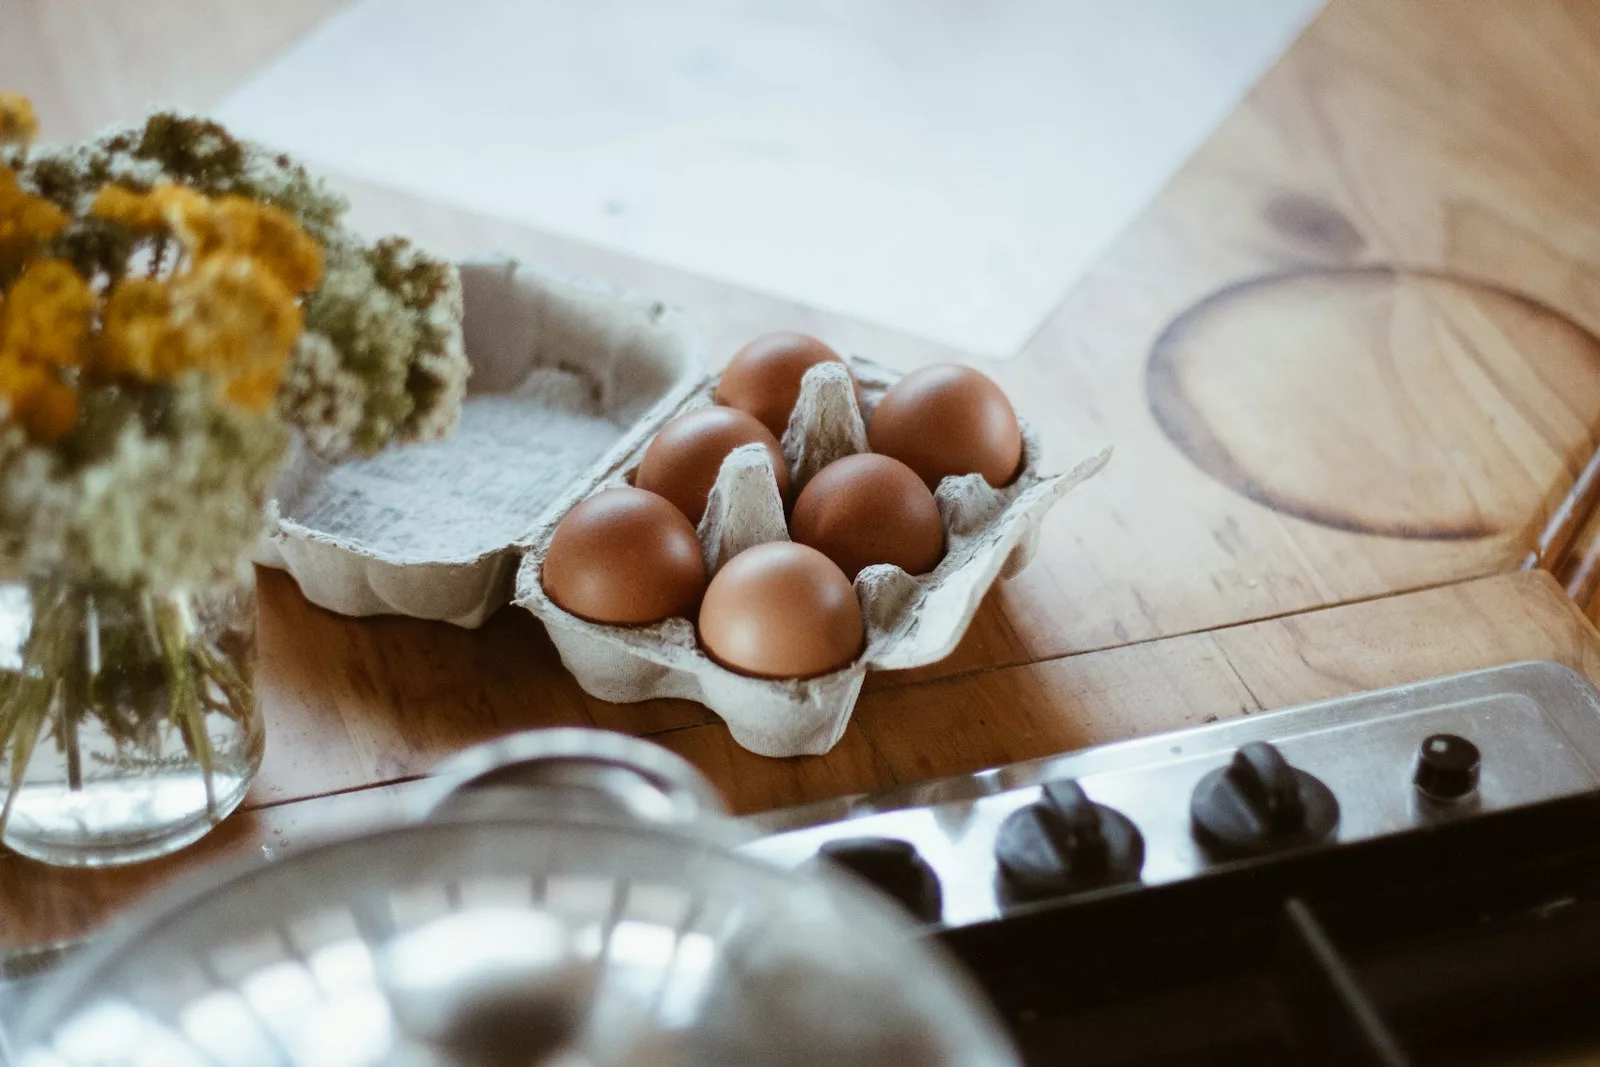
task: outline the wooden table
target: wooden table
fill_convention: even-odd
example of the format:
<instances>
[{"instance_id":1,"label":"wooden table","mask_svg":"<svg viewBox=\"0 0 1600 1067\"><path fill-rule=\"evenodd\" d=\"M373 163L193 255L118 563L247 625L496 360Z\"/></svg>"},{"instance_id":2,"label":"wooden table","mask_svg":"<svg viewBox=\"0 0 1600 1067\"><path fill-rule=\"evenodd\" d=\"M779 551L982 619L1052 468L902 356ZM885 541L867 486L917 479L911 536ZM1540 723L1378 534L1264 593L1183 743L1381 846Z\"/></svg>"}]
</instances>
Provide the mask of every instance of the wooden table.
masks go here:
<instances>
[{"instance_id":1,"label":"wooden table","mask_svg":"<svg viewBox=\"0 0 1600 1067\"><path fill-rule=\"evenodd\" d=\"M1587 134L1600 107L1600 9L1584 0L1525 0L1515 5L1335 0L1013 359L986 366L1039 428L1058 464L1109 440L1118 447L1111 467L1051 515L1035 565L992 594L960 649L937 666L872 677L843 741L827 756L774 761L743 753L705 708L676 700L612 706L581 693L530 616L508 609L475 633L406 619L345 620L310 606L282 573L261 574L262 692L270 733L267 761L244 811L180 856L118 872L60 872L11 856L0 858L0 945L78 934L179 872L221 857L274 856L316 837L394 818L405 784L463 745L522 728L581 723L648 736L696 762L743 812L860 791L1517 659L1556 658L1600 681L1600 639L1583 613L1596 584L1600 325L1600 140ZM131 7L89 0L12 0L0 9L0 79L35 96L48 135L72 138L159 100L203 107L338 4L319 0L250 7L167 0ZM900 367L971 356L860 323L370 187L350 186L360 226L409 232L452 256L497 249L602 276L687 307L722 354L757 332L791 326Z\"/></svg>"}]
</instances>

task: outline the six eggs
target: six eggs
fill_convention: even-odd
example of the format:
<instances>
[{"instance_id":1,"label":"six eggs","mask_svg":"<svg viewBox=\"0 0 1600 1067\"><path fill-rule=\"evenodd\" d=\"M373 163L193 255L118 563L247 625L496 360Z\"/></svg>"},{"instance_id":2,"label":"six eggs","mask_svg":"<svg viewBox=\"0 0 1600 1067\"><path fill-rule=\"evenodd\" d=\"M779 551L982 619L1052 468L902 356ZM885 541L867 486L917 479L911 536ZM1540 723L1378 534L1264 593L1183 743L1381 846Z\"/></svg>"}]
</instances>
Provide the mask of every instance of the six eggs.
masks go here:
<instances>
[{"instance_id":1,"label":"six eggs","mask_svg":"<svg viewBox=\"0 0 1600 1067\"><path fill-rule=\"evenodd\" d=\"M603 490L577 504L555 528L540 572L544 590L560 608L589 621L618 625L645 625L676 616L696 618L701 646L712 659L732 670L762 678L799 678L829 673L855 660L865 644L865 623L851 582L864 567L888 562L915 576L934 570L945 551L944 529L933 494L943 476L977 473L997 488L1012 481L1022 462L1022 441L1015 413L997 385L976 370L953 364L927 367L899 379L884 393L866 424L870 451L844 457L819 471L792 502L781 444L806 371L821 362L843 361L830 347L803 334L777 333L755 339L738 352L718 380L714 405L693 409L666 423L648 445L629 486ZM766 542L735 555L708 581L696 529L723 461L732 450L749 443L766 447L789 518L790 541Z\"/></svg>"}]
</instances>

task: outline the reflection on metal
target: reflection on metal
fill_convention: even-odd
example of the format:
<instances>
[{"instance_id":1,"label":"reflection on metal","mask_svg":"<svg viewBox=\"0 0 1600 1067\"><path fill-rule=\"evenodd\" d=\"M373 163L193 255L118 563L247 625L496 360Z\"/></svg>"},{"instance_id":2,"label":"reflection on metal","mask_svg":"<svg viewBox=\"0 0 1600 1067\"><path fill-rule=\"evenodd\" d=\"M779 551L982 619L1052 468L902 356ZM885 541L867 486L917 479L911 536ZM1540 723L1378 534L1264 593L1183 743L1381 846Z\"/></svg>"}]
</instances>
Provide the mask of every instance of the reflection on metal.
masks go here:
<instances>
[{"instance_id":1,"label":"reflection on metal","mask_svg":"<svg viewBox=\"0 0 1600 1067\"><path fill-rule=\"evenodd\" d=\"M1553 662L1510 665L1077 752L864 796L842 798L757 816L750 821L772 834L745 847L746 852L791 868L809 864L825 842L839 838L884 837L909 841L941 880L945 925L960 925L997 917L1006 907L997 889L996 832L1009 814L1039 799L1041 783L1074 778L1091 799L1126 814L1144 835L1146 854L1141 880L1155 884L1185 878L1217 863L1197 843L1189 821L1189 794L1206 774L1229 763L1236 748L1250 741L1272 741L1290 763L1313 773L1333 791L1342 809L1335 840L1354 841L1410 828L1441 817L1431 807L1419 806L1412 781L1419 743L1432 734L1453 733L1475 742L1483 757L1475 811L1491 811L1587 791L1600 785L1600 695L1581 675Z\"/></svg>"},{"instance_id":2,"label":"reflection on metal","mask_svg":"<svg viewBox=\"0 0 1600 1067\"><path fill-rule=\"evenodd\" d=\"M715 795L688 763L642 742L583 730L509 738L452 760L418 823L302 850L266 868L238 873L104 936L32 1001L19 1030L23 1067L372 1067L384 1063L439 1067L524 1067L531 1063L837 1064L844 1067L906 1063L1006 1067L1017 1062L984 1002L934 947L917 941L893 909L842 879L798 877L733 852Z\"/></svg>"}]
</instances>

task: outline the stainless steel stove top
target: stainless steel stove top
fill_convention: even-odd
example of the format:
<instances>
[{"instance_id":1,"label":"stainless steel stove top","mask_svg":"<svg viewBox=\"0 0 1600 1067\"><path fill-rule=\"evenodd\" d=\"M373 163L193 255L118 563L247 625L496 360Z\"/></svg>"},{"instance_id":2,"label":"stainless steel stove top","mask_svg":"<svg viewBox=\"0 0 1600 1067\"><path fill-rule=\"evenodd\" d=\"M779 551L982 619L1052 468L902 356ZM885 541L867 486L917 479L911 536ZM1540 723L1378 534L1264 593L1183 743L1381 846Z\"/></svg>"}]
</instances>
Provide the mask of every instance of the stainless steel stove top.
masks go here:
<instances>
[{"instance_id":1,"label":"stainless steel stove top","mask_svg":"<svg viewBox=\"0 0 1600 1067\"><path fill-rule=\"evenodd\" d=\"M1181 880L1231 858L1215 836L1197 828L1191 799L1202 780L1236 789L1222 801L1248 822L1252 766L1229 772L1240 747L1267 741L1289 765L1321 781L1337 801L1337 822L1321 842L1349 842L1387 835L1435 821L1530 804L1600 788L1600 696L1584 678L1560 664L1530 661L1082 751L870 795L833 800L761 815L750 821L772 835L747 846L748 851L788 867L809 862L826 846L846 852L879 849L862 872L931 883L939 900L923 916L951 927L997 918L1016 897L1016 868L1038 860L1055 864L1084 831L1082 805L1053 791L1040 812L1043 785L1074 779L1088 799L1127 817L1144 840L1140 880L1152 884ZM1425 796L1414 781L1424 741L1440 734L1482 755L1475 780L1438 787L1464 795L1447 802ZM1006 866L996 860L997 841L1011 837ZM1304 844L1289 834L1284 844Z\"/></svg>"}]
</instances>

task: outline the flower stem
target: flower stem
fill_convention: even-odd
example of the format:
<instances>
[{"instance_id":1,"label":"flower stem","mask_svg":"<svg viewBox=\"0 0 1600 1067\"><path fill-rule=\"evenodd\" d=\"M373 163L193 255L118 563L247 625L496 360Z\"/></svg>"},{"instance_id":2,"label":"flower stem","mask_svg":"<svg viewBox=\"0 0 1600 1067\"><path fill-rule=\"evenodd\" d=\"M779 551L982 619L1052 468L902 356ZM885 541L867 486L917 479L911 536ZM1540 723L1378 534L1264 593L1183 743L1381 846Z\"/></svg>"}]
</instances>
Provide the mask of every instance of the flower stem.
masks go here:
<instances>
[{"instance_id":1,"label":"flower stem","mask_svg":"<svg viewBox=\"0 0 1600 1067\"><path fill-rule=\"evenodd\" d=\"M41 734L62 673L64 647L70 639L63 624L64 598L60 589L46 583L31 589L36 616L23 652L21 668L8 688L4 702L0 707L0 748L9 744L11 764L7 794L0 812L0 832L8 822L25 778L32 753Z\"/></svg>"},{"instance_id":2,"label":"flower stem","mask_svg":"<svg viewBox=\"0 0 1600 1067\"><path fill-rule=\"evenodd\" d=\"M91 685L89 676L91 661L86 623L88 619L86 594L70 588L63 592L62 616L59 623L63 631L59 638L62 651L62 670L60 674L61 699L55 702L56 736L65 756L67 783L70 791L79 792L83 786L82 764L79 731L80 718L89 704Z\"/></svg>"},{"instance_id":3,"label":"flower stem","mask_svg":"<svg viewBox=\"0 0 1600 1067\"><path fill-rule=\"evenodd\" d=\"M169 713L190 754L202 771L208 814L215 814L214 756L196 681L192 650L195 630L183 592L174 592L147 599L147 608L154 623L162 653L169 694Z\"/></svg>"},{"instance_id":4,"label":"flower stem","mask_svg":"<svg viewBox=\"0 0 1600 1067\"><path fill-rule=\"evenodd\" d=\"M56 728L64 750L68 789L74 792L82 791L83 781L78 724L79 704L70 692L64 691L62 700L56 702ZM67 689L64 679L63 690Z\"/></svg>"},{"instance_id":5,"label":"flower stem","mask_svg":"<svg viewBox=\"0 0 1600 1067\"><path fill-rule=\"evenodd\" d=\"M191 645L191 652L203 678L213 681L227 698L219 707L228 717L238 722L245 722L253 708L254 698L251 690L234 666L210 647L203 637L197 636Z\"/></svg>"}]
</instances>

